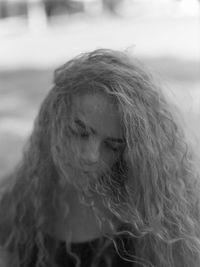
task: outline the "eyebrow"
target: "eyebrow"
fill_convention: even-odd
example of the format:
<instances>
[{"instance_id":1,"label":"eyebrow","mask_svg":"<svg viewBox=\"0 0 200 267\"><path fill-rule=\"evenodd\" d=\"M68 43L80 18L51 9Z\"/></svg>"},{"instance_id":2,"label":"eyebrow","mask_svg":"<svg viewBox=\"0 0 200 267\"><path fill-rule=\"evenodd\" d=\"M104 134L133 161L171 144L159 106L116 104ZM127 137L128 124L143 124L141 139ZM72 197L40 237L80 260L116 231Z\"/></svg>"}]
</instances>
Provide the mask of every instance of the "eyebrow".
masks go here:
<instances>
[{"instance_id":1,"label":"eyebrow","mask_svg":"<svg viewBox=\"0 0 200 267\"><path fill-rule=\"evenodd\" d=\"M97 133L96 130L95 131L92 127L86 126L84 122L79 119L75 119L75 123L82 128L82 129L87 130L87 129L91 131L91 133L95 134ZM120 144L125 144L125 139L112 137L107 137L107 141L108 140L112 142L116 142Z\"/></svg>"}]
</instances>

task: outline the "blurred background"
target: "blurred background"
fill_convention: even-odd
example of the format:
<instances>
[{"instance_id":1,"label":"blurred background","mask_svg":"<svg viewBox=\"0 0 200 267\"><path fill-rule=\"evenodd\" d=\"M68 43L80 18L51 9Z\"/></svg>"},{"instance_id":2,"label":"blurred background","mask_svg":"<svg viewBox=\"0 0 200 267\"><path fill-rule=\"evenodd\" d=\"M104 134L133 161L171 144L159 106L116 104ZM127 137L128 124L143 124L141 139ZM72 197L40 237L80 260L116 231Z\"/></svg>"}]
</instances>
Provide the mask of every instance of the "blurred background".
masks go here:
<instances>
[{"instance_id":1,"label":"blurred background","mask_svg":"<svg viewBox=\"0 0 200 267\"><path fill-rule=\"evenodd\" d=\"M185 128L190 139L199 151L198 145L200 129L200 33L199 29L200 17L200 0L53 0L0 0L0 177L11 170L20 159L23 147L31 131L34 119L41 103L51 86L54 69L77 54L99 48L110 48L127 50L146 64L149 69L154 72L168 95L179 107L183 116Z\"/></svg>"}]
</instances>

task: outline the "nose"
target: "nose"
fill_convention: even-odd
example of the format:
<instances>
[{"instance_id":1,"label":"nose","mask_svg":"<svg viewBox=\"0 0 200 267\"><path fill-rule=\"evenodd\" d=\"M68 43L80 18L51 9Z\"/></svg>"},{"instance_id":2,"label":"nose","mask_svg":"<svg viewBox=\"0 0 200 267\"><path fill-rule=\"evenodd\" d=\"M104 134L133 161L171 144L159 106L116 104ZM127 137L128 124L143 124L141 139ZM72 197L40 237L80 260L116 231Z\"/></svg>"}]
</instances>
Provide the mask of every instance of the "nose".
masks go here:
<instances>
[{"instance_id":1,"label":"nose","mask_svg":"<svg viewBox=\"0 0 200 267\"><path fill-rule=\"evenodd\" d=\"M100 142L98 140L91 138L84 146L82 153L82 160L83 164L88 165L94 165L99 161L100 155Z\"/></svg>"}]
</instances>

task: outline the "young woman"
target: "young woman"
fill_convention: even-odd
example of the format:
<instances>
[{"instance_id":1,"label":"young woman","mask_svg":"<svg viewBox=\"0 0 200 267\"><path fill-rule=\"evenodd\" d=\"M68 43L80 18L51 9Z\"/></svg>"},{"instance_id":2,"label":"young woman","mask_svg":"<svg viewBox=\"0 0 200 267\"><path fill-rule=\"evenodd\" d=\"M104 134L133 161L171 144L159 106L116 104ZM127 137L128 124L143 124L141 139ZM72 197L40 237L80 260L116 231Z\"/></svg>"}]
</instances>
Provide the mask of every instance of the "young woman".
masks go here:
<instances>
[{"instance_id":1,"label":"young woman","mask_svg":"<svg viewBox=\"0 0 200 267\"><path fill-rule=\"evenodd\" d=\"M119 267L127 266L166 267L200 267L200 218L199 195L199 174L195 165L194 153L188 144L181 128L172 113L172 107L166 100L161 91L154 83L152 78L136 60L122 52L102 49L81 55L67 63L55 71L54 85L41 106L32 134L24 151L23 159L14 172L2 181L0 189L0 242L1 266L12 267Z\"/></svg>"}]
</instances>

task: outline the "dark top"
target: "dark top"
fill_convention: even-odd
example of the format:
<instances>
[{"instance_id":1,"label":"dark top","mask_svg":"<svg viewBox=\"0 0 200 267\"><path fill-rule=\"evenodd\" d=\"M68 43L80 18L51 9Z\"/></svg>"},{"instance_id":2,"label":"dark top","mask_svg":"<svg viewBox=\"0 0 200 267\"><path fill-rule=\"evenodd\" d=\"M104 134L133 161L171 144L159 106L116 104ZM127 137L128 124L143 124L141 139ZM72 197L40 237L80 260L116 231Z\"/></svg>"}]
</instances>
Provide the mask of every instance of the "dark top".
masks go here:
<instances>
[{"instance_id":1,"label":"dark top","mask_svg":"<svg viewBox=\"0 0 200 267\"><path fill-rule=\"evenodd\" d=\"M93 240L95 241L86 242L82 243L72 244L71 248L72 252L76 254L80 258L81 262L81 266L79 267L87 267L91 266L91 264L94 254L95 256L98 252L96 249L96 245L98 241L99 240ZM75 262L73 258L70 255L66 253L65 243L61 242L59 250L56 258L58 263L59 267L64 267L68 266L73 267L75 266ZM131 267L134 265L131 265L129 261L126 261L121 258L114 249L113 247L110 252L114 254L113 259L112 267ZM99 262L101 267L105 267L106 266L103 260Z\"/></svg>"},{"instance_id":2,"label":"dark top","mask_svg":"<svg viewBox=\"0 0 200 267\"><path fill-rule=\"evenodd\" d=\"M60 241L57 248L56 252L55 261L58 266L59 267L75 267L76 265L76 257L73 255L77 255L80 260L81 264L80 267L90 267L92 263L93 257L97 255L98 254L98 250L97 246L99 241L100 240L96 239L88 242L76 243L72 243L71 248L70 254L66 248L66 244L64 241ZM134 264L132 262L122 259L124 251L124 243L126 247L127 241L128 240L123 240L123 247L121 250L119 244L120 255L122 255L122 257L119 256L114 247L114 245L110 245L109 250L106 250L109 255L112 255L112 267L134 267ZM30 264L27 266L24 267L35 267L37 256L37 251L34 251ZM98 267L103 267L107 266L104 261L104 257L100 257L99 263Z\"/></svg>"}]
</instances>

